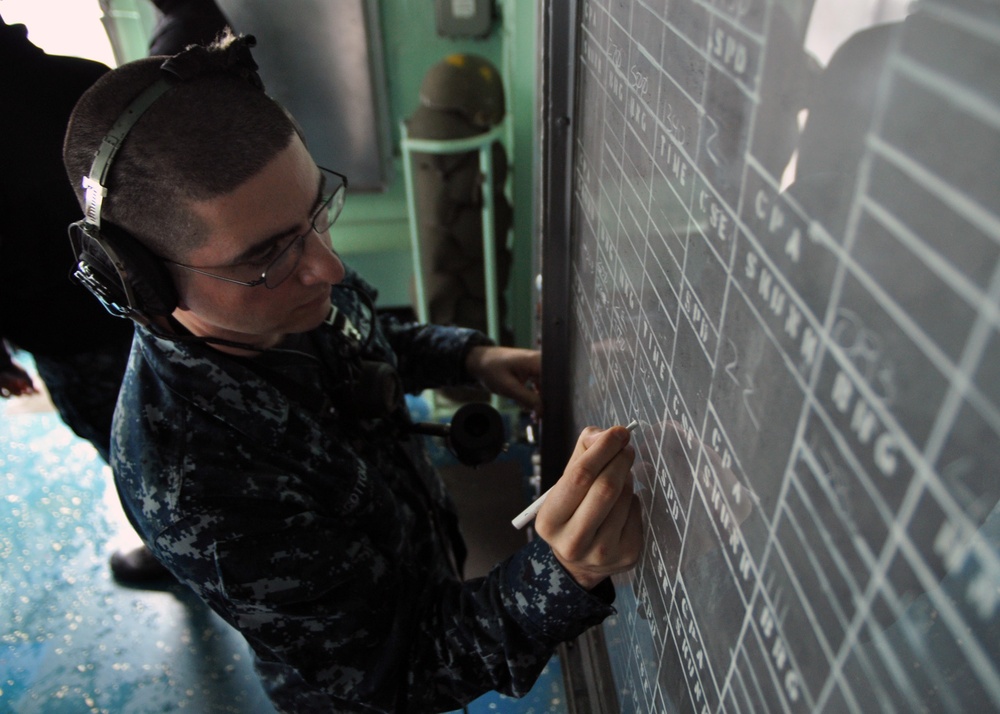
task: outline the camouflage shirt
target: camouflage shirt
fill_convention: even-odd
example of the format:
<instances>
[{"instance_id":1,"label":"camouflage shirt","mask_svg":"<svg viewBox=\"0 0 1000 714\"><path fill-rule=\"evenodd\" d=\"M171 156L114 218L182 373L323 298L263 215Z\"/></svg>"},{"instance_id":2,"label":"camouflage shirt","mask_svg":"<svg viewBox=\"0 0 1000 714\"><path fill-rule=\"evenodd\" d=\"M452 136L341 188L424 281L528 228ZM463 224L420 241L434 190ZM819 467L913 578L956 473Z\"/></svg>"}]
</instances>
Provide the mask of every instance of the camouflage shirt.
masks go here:
<instances>
[{"instance_id":1,"label":"camouflage shirt","mask_svg":"<svg viewBox=\"0 0 1000 714\"><path fill-rule=\"evenodd\" d=\"M167 340L138 328L116 415L113 438L113 467L125 510L145 542L172 572L245 636L258 657L258 669L275 705L286 712L418 712L450 710L492 688L516 696L527 693L558 642L570 639L611 614L609 586L590 594L573 583L544 542L537 539L482 578L462 582L459 574L464 553L452 505L418 438L408 432L409 417L403 404L388 417L360 418L357 407L370 388L344 389L352 382L339 325L324 325L256 358L234 358L199 342ZM473 330L404 324L382 317L363 357L396 367L408 391L465 381L464 358L472 346L489 342ZM334 304L357 325L365 324L363 304L354 292L333 288Z\"/></svg>"}]
</instances>

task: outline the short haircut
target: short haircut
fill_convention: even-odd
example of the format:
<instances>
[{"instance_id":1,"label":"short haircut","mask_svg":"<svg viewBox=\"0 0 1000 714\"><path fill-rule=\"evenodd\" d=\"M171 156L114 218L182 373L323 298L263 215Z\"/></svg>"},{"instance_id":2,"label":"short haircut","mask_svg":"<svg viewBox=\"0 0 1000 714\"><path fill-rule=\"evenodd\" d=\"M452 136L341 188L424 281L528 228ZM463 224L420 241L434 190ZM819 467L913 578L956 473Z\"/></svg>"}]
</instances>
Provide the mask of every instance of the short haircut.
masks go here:
<instances>
[{"instance_id":1,"label":"short haircut","mask_svg":"<svg viewBox=\"0 0 1000 714\"><path fill-rule=\"evenodd\" d=\"M283 108L250 81L231 71L212 71L179 82L155 101L130 131L113 162L105 184L108 190L100 217L125 230L159 256L178 261L207 238L206 230L189 205L230 193L262 170L280 152L289 146L297 127ZM119 116L141 92L165 75L160 68L166 57L151 57L128 63L104 75L81 97L70 118L64 144L64 164L82 207L85 203L81 179L89 174L99 143ZM240 47L230 32L208 48L206 56L220 67L231 66L230 58Z\"/></svg>"}]
</instances>

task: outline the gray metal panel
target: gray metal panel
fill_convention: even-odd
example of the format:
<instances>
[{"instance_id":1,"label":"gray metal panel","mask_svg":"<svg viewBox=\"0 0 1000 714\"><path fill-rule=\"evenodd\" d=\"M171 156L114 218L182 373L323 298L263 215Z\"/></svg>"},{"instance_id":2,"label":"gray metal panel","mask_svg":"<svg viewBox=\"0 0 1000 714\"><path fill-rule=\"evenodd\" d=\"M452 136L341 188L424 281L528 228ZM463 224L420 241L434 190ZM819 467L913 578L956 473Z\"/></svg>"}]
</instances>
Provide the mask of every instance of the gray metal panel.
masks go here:
<instances>
[{"instance_id":1,"label":"gray metal panel","mask_svg":"<svg viewBox=\"0 0 1000 714\"><path fill-rule=\"evenodd\" d=\"M549 0L541 14L544 50L542 57L543 86L542 149L544 157L542 165L542 262L544 273L542 288L542 307L543 371L546 387L543 393L544 431L541 447L544 489L551 487L559 477L573 447L575 436L571 432L569 401L572 385L566 366L569 362L569 327L571 258L572 154L572 124L575 78L576 31L568 32L564 28L577 26L577 3L573 0Z\"/></svg>"},{"instance_id":2,"label":"gray metal panel","mask_svg":"<svg viewBox=\"0 0 1000 714\"><path fill-rule=\"evenodd\" d=\"M389 179L389 129L386 106L382 51L377 3L364 0L284 0L280 3L269 0L219 0L220 7L238 32L255 35L259 42L253 53L269 94L288 108L302 126L312 153L318 163L347 174L352 190L383 190Z\"/></svg>"}]
</instances>

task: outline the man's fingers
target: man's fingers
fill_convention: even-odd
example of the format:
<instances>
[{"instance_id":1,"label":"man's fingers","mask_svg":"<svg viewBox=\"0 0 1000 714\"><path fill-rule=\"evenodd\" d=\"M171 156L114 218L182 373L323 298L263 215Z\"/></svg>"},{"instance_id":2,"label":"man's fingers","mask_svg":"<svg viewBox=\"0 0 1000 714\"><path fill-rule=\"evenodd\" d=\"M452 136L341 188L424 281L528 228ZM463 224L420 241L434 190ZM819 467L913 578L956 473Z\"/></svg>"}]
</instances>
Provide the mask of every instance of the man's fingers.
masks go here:
<instances>
[{"instance_id":1,"label":"man's fingers","mask_svg":"<svg viewBox=\"0 0 1000 714\"><path fill-rule=\"evenodd\" d=\"M541 405L541 396L539 392L525 382L512 381L509 386L507 396L513 399L524 409L530 411L537 411Z\"/></svg>"},{"instance_id":2,"label":"man's fingers","mask_svg":"<svg viewBox=\"0 0 1000 714\"><path fill-rule=\"evenodd\" d=\"M616 545L621 539L623 532L631 512L634 495L631 479L626 478L620 490L618 498L595 533L594 540Z\"/></svg>"},{"instance_id":3,"label":"man's fingers","mask_svg":"<svg viewBox=\"0 0 1000 714\"><path fill-rule=\"evenodd\" d=\"M576 547L589 548L599 532L613 515L619 503L630 500L633 491L632 487L631 468L634 458L634 450L628 449L618 453L604 468L597 479L592 484L569 519L570 524L574 526ZM620 517L627 515L627 507L625 514L618 513Z\"/></svg>"},{"instance_id":4,"label":"man's fingers","mask_svg":"<svg viewBox=\"0 0 1000 714\"><path fill-rule=\"evenodd\" d=\"M620 565L631 567L637 563L642 552L644 541L644 528L642 514L642 506L639 498L633 494L630 500L629 514L620 534L619 551L625 558Z\"/></svg>"},{"instance_id":5,"label":"man's fingers","mask_svg":"<svg viewBox=\"0 0 1000 714\"><path fill-rule=\"evenodd\" d=\"M606 570L610 568L616 571L634 566L642 552L644 536L641 504L637 496L624 489L617 503L595 535L590 551L592 561L590 565L595 569Z\"/></svg>"},{"instance_id":6,"label":"man's fingers","mask_svg":"<svg viewBox=\"0 0 1000 714\"><path fill-rule=\"evenodd\" d=\"M643 540L642 507L633 487L632 469L636 451L629 447L630 434L625 427L618 426L605 430L590 428L584 430L562 477L548 493L536 520L536 529L540 537L548 542L556 556L571 575L585 588L591 588L609 574L634 566L641 549Z\"/></svg>"},{"instance_id":7,"label":"man's fingers","mask_svg":"<svg viewBox=\"0 0 1000 714\"><path fill-rule=\"evenodd\" d=\"M590 447L606 430L591 426L584 428L575 445L573 453L571 454L564 473L569 470L585 451L587 451Z\"/></svg>"},{"instance_id":8,"label":"man's fingers","mask_svg":"<svg viewBox=\"0 0 1000 714\"><path fill-rule=\"evenodd\" d=\"M605 467L620 453L628 438L628 432L620 427L614 427L603 431L587 427L578 440L576 448L562 476L547 497L544 508L548 511L547 518L553 521L555 525L560 525L568 521L576 511Z\"/></svg>"},{"instance_id":9,"label":"man's fingers","mask_svg":"<svg viewBox=\"0 0 1000 714\"><path fill-rule=\"evenodd\" d=\"M625 443L629 442L630 434L626 428L624 435L620 430L625 427L616 426L606 429L602 429L593 426L589 426L584 428L575 445L573 454L571 455L569 463L572 464L574 458L579 454L588 449L603 434L612 432Z\"/></svg>"}]
</instances>

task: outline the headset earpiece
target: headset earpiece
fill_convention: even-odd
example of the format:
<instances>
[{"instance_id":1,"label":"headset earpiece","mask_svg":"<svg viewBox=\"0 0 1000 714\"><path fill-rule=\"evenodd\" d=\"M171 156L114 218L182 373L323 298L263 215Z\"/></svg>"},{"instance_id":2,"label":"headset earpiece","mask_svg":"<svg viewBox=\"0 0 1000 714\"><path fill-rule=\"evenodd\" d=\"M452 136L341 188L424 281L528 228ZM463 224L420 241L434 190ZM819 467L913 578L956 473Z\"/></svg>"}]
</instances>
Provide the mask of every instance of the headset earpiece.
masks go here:
<instances>
[{"instance_id":1,"label":"headset earpiece","mask_svg":"<svg viewBox=\"0 0 1000 714\"><path fill-rule=\"evenodd\" d=\"M174 284L162 261L140 242L120 228L102 219L102 205L108 193L108 176L115 157L129 133L145 112L177 83L187 81L203 74L227 72L240 77L259 90L264 90L249 49L256 43L252 35L235 39L233 51L223 57L213 55L203 48L193 46L161 64L162 76L138 95L116 119L98 147L89 174L83 178L85 219L69 225L69 235L77 264L71 275L92 293L112 314L148 325L151 318L170 315L177 306L178 298Z\"/></svg>"},{"instance_id":2,"label":"headset earpiece","mask_svg":"<svg viewBox=\"0 0 1000 714\"><path fill-rule=\"evenodd\" d=\"M84 219L69 225L69 238L78 261L71 276L96 296L111 314L145 323L152 317L171 315L177 305L177 294L172 280L162 262L137 240L118 227L105 221L100 230Z\"/></svg>"}]
</instances>

